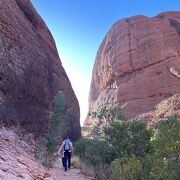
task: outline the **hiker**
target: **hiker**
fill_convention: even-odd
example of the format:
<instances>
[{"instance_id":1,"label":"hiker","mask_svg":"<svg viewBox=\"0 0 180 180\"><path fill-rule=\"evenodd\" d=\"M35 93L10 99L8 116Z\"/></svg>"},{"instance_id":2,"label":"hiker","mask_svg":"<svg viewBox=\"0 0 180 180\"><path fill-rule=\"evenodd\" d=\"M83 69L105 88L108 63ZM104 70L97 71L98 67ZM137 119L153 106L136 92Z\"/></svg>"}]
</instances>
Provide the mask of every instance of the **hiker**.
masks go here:
<instances>
[{"instance_id":1,"label":"hiker","mask_svg":"<svg viewBox=\"0 0 180 180\"><path fill-rule=\"evenodd\" d=\"M72 143L69 138L70 137L66 137L63 141L62 144L59 149L58 154L63 151L62 163L64 168L65 168L65 171L67 171L67 167L69 170L71 166L71 157L73 148Z\"/></svg>"}]
</instances>

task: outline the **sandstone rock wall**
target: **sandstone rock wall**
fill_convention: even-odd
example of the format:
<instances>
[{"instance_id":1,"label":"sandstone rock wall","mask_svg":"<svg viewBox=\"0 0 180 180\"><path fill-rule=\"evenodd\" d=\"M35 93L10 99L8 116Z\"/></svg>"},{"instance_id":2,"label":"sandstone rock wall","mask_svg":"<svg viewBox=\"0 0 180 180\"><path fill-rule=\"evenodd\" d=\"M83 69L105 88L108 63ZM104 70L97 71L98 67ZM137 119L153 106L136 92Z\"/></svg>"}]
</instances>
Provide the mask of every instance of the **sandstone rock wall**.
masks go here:
<instances>
[{"instance_id":1,"label":"sandstone rock wall","mask_svg":"<svg viewBox=\"0 0 180 180\"><path fill-rule=\"evenodd\" d=\"M164 12L154 17L136 16L123 19L115 23L110 29L106 35L98 50L93 70L89 98L89 111L93 111L102 106L111 106L118 105L122 106L126 115L131 118L131 117L140 116L152 118L153 117L158 118L159 116L163 117L166 113L158 111L158 115L156 109L156 108L162 106L161 102L170 100L173 107L171 110L176 108L176 113L180 112L179 106L175 107L177 103L173 104L172 97L179 97L180 91L180 12ZM88 116L85 122L85 125L89 125L94 121ZM165 111L169 111L168 106L167 106ZM173 110L172 112L166 114L172 114Z\"/></svg>"},{"instance_id":2,"label":"sandstone rock wall","mask_svg":"<svg viewBox=\"0 0 180 180\"><path fill-rule=\"evenodd\" d=\"M35 180L33 179L39 180L43 180L47 179L50 175L44 167L34 158L33 151L32 147L28 144L31 141L27 141L20 139L20 137L15 133L11 130L5 129L0 129L0 140L1 138L0 145L0 179L3 180L15 180L20 179Z\"/></svg>"},{"instance_id":3,"label":"sandstone rock wall","mask_svg":"<svg viewBox=\"0 0 180 180\"><path fill-rule=\"evenodd\" d=\"M64 169L62 165L62 159L61 157L57 158L53 164L53 167L49 169L42 166L38 160L34 158L34 151L37 147L35 148L34 144L35 144L32 134L24 134L19 136L16 132L20 132L19 131L16 127L14 130L0 127L0 180L19 180L23 179L28 180L93 180L95 179L87 176L88 175L83 175L80 169L77 169L73 167L67 172L64 172Z\"/></svg>"},{"instance_id":4,"label":"sandstone rock wall","mask_svg":"<svg viewBox=\"0 0 180 180\"><path fill-rule=\"evenodd\" d=\"M0 3L0 76L0 120L4 122L7 125L15 124L19 123L29 131L34 133L35 135L39 135L45 132L48 124L49 108L56 94L59 90L64 92L66 105L72 107L73 111L73 116L71 126L72 137L77 139L80 135L79 108L78 100L75 95L68 78L59 58L55 43L51 34L43 20L38 14L29 0L1 0Z\"/></svg>"}]
</instances>

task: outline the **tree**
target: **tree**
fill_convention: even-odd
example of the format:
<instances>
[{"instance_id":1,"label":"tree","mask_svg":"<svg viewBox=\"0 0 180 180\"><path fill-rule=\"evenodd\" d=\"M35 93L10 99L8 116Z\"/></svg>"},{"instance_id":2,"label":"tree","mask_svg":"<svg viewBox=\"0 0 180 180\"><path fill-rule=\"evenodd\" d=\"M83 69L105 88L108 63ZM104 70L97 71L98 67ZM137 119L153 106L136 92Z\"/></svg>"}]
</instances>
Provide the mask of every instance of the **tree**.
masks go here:
<instances>
[{"instance_id":1,"label":"tree","mask_svg":"<svg viewBox=\"0 0 180 180\"><path fill-rule=\"evenodd\" d=\"M66 135L69 129L69 123L68 118L71 111L71 109L67 109L64 104L64 95L62 91L59 91L56 96L55 101L55 105L53 113L51 118L50 118L47 135L47 143L46 145L48 153L51 155L55 152L57 151L57 147L59 143L60 138L61 138L65 135Z\"/></svg>"},{"instance_id":2,"label":"tree","mask_svg":"<svg viewBox=\"0 0 180 180\"><path fill-rule=\"evenodd\" d=\"M70 121L69 121L71 114L71 109L65 106L64 101L64 95L62 91L59 91L56 96L55 99L55 103L54 110L50 118L46 135L44 137L40 137L37 141L37 154L41 153L42 154L43 153L43 155L41 155L44 160L43 159L43 164L48 167L50 167L52 164L53 159L55 151L56 152L61 139L68 133L70 125ZM38 151L42 151L42 152L38 152Z\"/></svg>"},{"instance_id":3,"label":"tree","mask_svg":"<svg viewBox=\"0 0 180 180\"><path fill-rule=\"evenodd\" d=\"M168 117L168 118L158 124L154 130L154 131L151 142L154 150L152 154L147 155L146 159L150 162L152 174L153 174L155 178L160 179L170 179L168 180L174 179L178 179L180 176L180 170L179 172L180 166L180 120L174 117Z\"/></svg>"},{"instance_id":4,"label":"tree","mask_svg":"<svg viewBox=\"0 0 180 180\"><path fill-rule=\"evenodd\" d=\"M104 136L104 128L107 127L110 123L118 121L126 121L127 119L123 113L122 109L120 107L116 106L114 107L109 107L111 108L103 107L94 112L90 112L90 114L89 114L92 118L97 120L93 128L92 127L92 132L93 136L99 138Z\"/></svg>"}]
</instances>

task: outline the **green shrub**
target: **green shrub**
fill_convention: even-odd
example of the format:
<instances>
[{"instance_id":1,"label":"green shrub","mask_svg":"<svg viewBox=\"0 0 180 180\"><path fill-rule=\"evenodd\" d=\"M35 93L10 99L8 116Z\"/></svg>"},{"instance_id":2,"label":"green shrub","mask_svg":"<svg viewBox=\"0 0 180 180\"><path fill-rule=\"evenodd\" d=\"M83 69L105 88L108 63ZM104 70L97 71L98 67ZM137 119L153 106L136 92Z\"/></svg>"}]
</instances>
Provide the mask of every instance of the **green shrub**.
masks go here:
<instances>
[{"instance_id":1,"label":"green shrub","mask_svg":"<svg viewBox=\"0 0 180 180\"><path fill-rule=\"evenodd\" d=\"M94 136L95 137L99 137L104 136L104 128L108 126L111 122L120 121L126 121L127 119L124 115L121 108L117 106L118 107L110 107L112 108L103 107L98 110L95 112L91 112L90 114L91 118L98 119L97 123L95 125L92 129L92 133Z\"/></svg>"},{"instance_id":2,"label":"green shrub","mask_svg":"<svg viewBox=\"0 0 180 180\"><path fill-rule=\"evenodd\" d=\"M86 150L88 147L89 143L91 140L83 138L82 138L76 142L74 148L74 153L78 155L81 159L85 159L85 156Z\"/></svg>"},{"instance_id":3,"label":"green shrub","mask_svg":"<svg viewBox=\"0 0 180 180\"><path fill-rule=\"evenodd\" d=\"M111 146L106 142L102 140L94 139L81 139L75 143L75 151L74 149L75 154L79 156L82 161L91 167L93 167L94 175L96 179L102 179L102 177L106 177L109 176L109 166L112 161L113 161L114 157L114 153Z\"/></svg>"},{"instance_id":4,"label":"green shrub","mask_svg":"<svg viewBox=\"0 0 180 180\"><path fill-rule=\"evenodd\" d=\"M172 159L178 159L178 158L180 154L180 120L176 119L172 118L174 117L170 117L165 120L159 123L154 130L154 138L152 139L152 143L155 149L155 153L157 153L161 156Z\"/></svg>"},{"instance_id":5,"label":"green shrub","mask_svg":"<svg viewBox=\"0 0 180 180\"><path fill-rule=\"evenodd\" d=\"M86 158L90 161L91 164L98 165L100 163L104 163L109 164L113 159L113 153L112 148L109 144L104 141L96 139L94 139L90 141L89 144L88 148L86 150L85 154Z\"/></svg>"},{"instance_id":6,"label":"green shrub","mask_svg":"<svg viewBox=\"0 0 180 180\"><path fill-rule=\"evenodd\" d=\"M148 130L146 125L144 122L135 120L133 121L116 121L111 123L106 127L104 128L104 132L106 141L110 143L114 149L115 153L116 151L117 156L124 156L125 154L132 155L130 154L134 154L137 156L143 157L151 148L150 144L151 134L151 130Z\"/></svg>"},{"instance_id":7,"label":"green shrub","mask_svg":"<svg viewBox=\"0 0 180 180\"><path fill-rule=\"evenodd\" d=\"M99 120L99 124L100 124L106 125L113 121L122 120L122 121L127 120L127 119L124 114L121 108L117 106L108 108L107 107L103 107L99 109L95 112L91 112L90 115L93 118L97 118Z\"/></svg>"},{"instance_id":8,"label":"green shrub","mask_svg":"<svg viewBox=\"0 0 180 180\"><path fill-rule=\"evenodd\" d=\"M77 154L81 159L85 160L89 163L95 165L97 165L101 163L110 164L111 162L114 158L114 154L112 150L112 147L106 142L102 140L94 139L81 139L75 143L75 154Z\"/></svg>"},{"instance_id":9,"label":"green shrub","mask_svg":"<svg viewBox=\"0 0 180 180\"><path fill-rule=\"evenodd\" d=\"M180 120L175 117L170 117L161 122L154 129L148 129L146 123L140 120L130 120L124 117L123 113L117 109L112 109L103 108L98 111L90 114L99 120L94 129L93 129L95 133L94 140L83 140L79 142L79 155L83 161L85 161L92 165L95 169L96 179L102 179L100 175L104 173L108 180L109 174L105 172L111 162L112 178L116 180L127 179L136 179L159 180L163 179L172 180L177 180L180 176L180 128Z\"/></svg>"},{"instance_id":10,"label":"green shrub","mask_svg":"<svg viewBox=\"0 0 180 180\"><path fill-rule=\"evenodd\" d=\"M95 138L101 138L106 140L113 148L116 153L117 157L122 156L125 154L134 154L138 156L144 156L147 152L151 150L150 142L152 131L147 129L147 125L141 120L130 120L125 117L121 109L118 107L108 108L104 107L102 108L96 112L91 112L92 119L93 118L99 119L97 124L93 130L95 135L96 135Z\"/></svg>"},{"instance_id":11,"label":"green shrub","mask_svg":"<svg viewBox=\"0 0 180 180\"><path fill-rule=\"evenodd\" d=\"M142 166L140 161L137 159L135 155L130 156L126 155L119 159L114 160L111 165L112 177L113 180L133 180L137 179L137 180L141 179Z\"/></svg>"},{"instance_id":12,"label":"green shrub","mask_svg":"<svg viewBox=\"0 0 180 180\"><path fill-rule=\"evenodd\" d=\"M174 117L170 117L158 124L154 130L154 133L152 137L152 141L151 142L154 149L153 153L150 154L146 157L149 162L151 166L151 174L157 179L165 179L169 180L174 179L178 179L178 177L180 177L180 130L180 121Z\"/></svg>"}]
</instances>

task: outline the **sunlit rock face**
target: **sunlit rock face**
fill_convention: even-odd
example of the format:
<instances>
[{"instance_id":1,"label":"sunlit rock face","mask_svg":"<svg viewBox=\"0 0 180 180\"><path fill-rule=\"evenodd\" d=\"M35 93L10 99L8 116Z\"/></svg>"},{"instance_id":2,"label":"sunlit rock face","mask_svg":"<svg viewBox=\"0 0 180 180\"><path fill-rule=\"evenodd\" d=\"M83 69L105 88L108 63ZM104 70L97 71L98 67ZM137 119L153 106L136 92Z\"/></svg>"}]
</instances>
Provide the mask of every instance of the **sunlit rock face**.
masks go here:
<instances>
[{"instance_id":1,"label":"sunlit rock face","mask_svg":"<svg viewBox=\"0 0 180 180\"><path fill-rule=\"evenodd\" d=\"M0 179L3 180L14 180L23 179L32 180L36 179L39 180L43 180L47 179L51 176L50 175L47 171L34 157L33 150L30 144L33 143L31 136L26 136L26 140L22 140L18 135L11 130L4 129L0 129L0 140L1 138L0 145Z\"/></svg>"},{"instance_id":2,"label":"sunlit rock face","mask_svg":"<svg viewBox=\"0 0 180 180\"><path fill-rule=\"evenodd\" d=\"M0 0L0 80L0 120L6 124L4 125L20 124L28 131L38 136L42 134L46 131L48 125L49 111L54 98L58 91L63 91L65 95L65 101L66 105L72 108L73 114L71 125L71 136L74 140L80 136L79 107L78 101L75 95L68 78L59 58L55 43L51 34L43 20L38 14L29 0Z\"/></svg>"},{"instance_id":3,"label":"sunlit rock face","mask_svg":"<svg viewBox=\"0 0 180 180\"><path fill-rule=\"evenodd\" d=\"M175 113L179 113L180 107L178 101L180 94L180 12L164 12L154 17L138 16L129 17L118 21L112 26L106 35L98 50L92 74L92 78L89 97L89 111L95 111L102 106L111 106L118 105L122 107L126 115L131 118L133 117L140 116L146 118L154 118L156 122L160 118ZM86 126L90 125L94 122L88 115L84 125Z\"/></svg>"}]
</instances>

